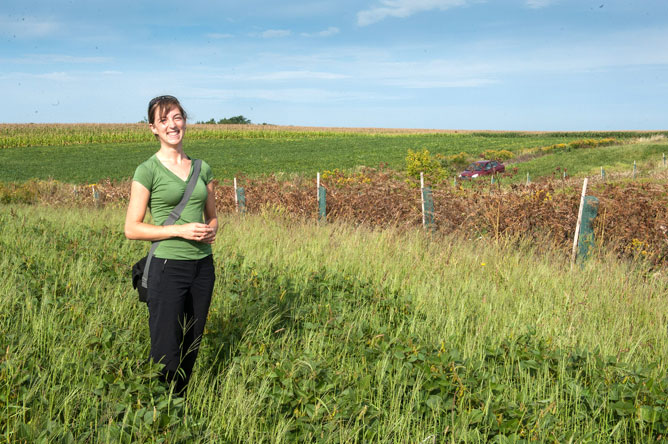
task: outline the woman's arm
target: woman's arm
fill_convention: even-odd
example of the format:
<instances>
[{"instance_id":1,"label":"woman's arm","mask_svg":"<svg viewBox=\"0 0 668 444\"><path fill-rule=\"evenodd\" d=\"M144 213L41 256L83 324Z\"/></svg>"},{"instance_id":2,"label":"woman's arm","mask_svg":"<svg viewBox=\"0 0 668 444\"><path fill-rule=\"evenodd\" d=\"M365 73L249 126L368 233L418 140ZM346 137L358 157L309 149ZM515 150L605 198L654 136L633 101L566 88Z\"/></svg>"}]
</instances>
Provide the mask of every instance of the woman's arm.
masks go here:
<instances>
[{"instance_id":1,"label":"woman's arm","mask_svg":"<svg viewBox=\"0 0 668 444\"><path fill-rule=\"evenodd\" d=\"M212 232L215 238L215 230L206 224L196 223L191 223L183 225L174 225L160 226L143 223L150 196L150 192L140 182L132 181L130 199L127 210L124 230L126 238L133 240L137 240L158 241L174 237L180 237L191 240L202 241L210 236ZM214 219L215 217L215 200L214 202Z\"/></svg>"}]
</instances>

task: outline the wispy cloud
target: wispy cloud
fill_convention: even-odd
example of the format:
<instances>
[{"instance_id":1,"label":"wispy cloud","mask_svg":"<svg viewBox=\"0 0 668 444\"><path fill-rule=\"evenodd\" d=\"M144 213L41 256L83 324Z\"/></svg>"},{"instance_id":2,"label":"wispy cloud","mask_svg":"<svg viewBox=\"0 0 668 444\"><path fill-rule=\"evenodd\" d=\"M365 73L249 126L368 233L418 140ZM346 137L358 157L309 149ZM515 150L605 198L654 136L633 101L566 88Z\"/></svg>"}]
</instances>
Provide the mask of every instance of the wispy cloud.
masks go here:
<instances>
[{"instance_id":1,"label":"wispy cloud","mask_svg":"<svg viewBox=\"0 0 668 444\"><path fill-rule=\"evenodd\" d=\"M290 80L335 80L349 78L350 76L340 74L325 72L303 71L278 71L280 72L269 73L261 75L252 76L251 80L275 80L279 81Z\"/></svg>"},{"instance_id":2,"label":"wispy cloud","mask_svg":"<svg viewBox=\"0 0 668 444\"><path fill-rule=\"evenodd\" d=\"M550 5L551 4L555 3L555 0L526 0L526 2L527 6L533 9L538 9L546 7Z\"/></svg>"},{"instance_id":3,"label":"wispy cloud","mask_svg":"<svg viewBox=\"0 0 668 444\"><path fill-rule=\"evenodd\" d=\"M185 93L190 97L210 100L215 99L225 100L242 99L263 100L280 102L285 103L313 103L336 102L354 101L363 100L382 100L395 99L396 97L389 95L357 91L334 91L327 89L314 88L256 89L250 88L248 89L240 88L232 90L203 88L205 89L190 90Z\"/></svg>"},{"instance_id":4,"label":"wispy cloud","mask_svg":"<svg viewBox=\"0 0 668 444\"><path fill-rule=\"evenodd\" d=\"M436 9L441 10L445 10L466 5L471 0L380 0L378 5L369 9L358 12L357 17L358 25L365 26L381 21L388 17L401 18L405 18L418 13Z\"/></svg>"},{"instance_id":5,"label":"wispy cloud","mask_svg":"<svg viewBox=\"0 0 668 444\"><path fill-rule=\"evenodd\" d=\"M340 32L339 28L335 27L330 27L327 29L319 32L311 33L302 33L301 35L305 37L329 37L337 34Z\"/></svg>"},{"instance_id":6,"label":"wispy cloud","mask_svg":"<svg viewBox=\"0 0 668 444\"><path fill-rule=\"evenodd\" d=\"M58 81L68 81L77 80L73 76L65 72L32 73L20 72L11 72L0 75L0 80L18 80L23 81L35 79L41 80Z\"/></svg>"},{"instance_id":7,"label":"wispy cloud","mask_svg":"<svg viewBox=\"0 0 668 444\"><path fill-rule=\"evenodd\" d=\"M394 80L386 81L386 85L393 85L411 89L426 89L449 88L475 88L493 85L501 82L493 79L477 78L469 78L471 79L447 80L426 80L414 79Z\"/></svg>"},{"instance_id":8,"label":"wispy cloud","mask_svg":"<svg viewBox=\"0 0 668 444\"><path fill-rule=\"evenodd\" d=\"M206 37L212 39L225 39L235 37L231 34L225 33L210 33L206 34Z\"/></svg>"},{"instance_id":9,"label":"wispy cloud","mask_svg":"<svg viewBox=\"0 0 668 444\"><path fill-rule=\"evenodd\" d=\"M66 64L91 64L108 63L113 61L113 58L109 57L91 56L75 56L63 54L27 54L19 57L8 59L0 59L4 61L19 64L57 64L61 63Z\"/></svg>"},{"instance_id":10,"label":"wispy cloud","mask_svg":"<svg viewBox=\"0 0 668 444\"><path fill-rule=\"evenodd\" d=\"M49 80L60 81L69 81L74 80L74 77L70 76L68 73L64 72L52 72L50 73L38 74L33 77L38 78Z\"/></svg>"},{"instance_id":11,"label":"wispy cloud","mask_svg":"<svg viewBox=\"0 0 668 444\"><path fill-rule=\"evenodd\" d=\"M244 83L258 81L275 81L280 82L287 81L338 80L350 78L352 76L332 72L301 70L287 70L271 72L257 72L257 67L252 67L249 69L239 69L239 74L211 75L209 79L223 80L227 82L242 82ZM267 65L270 65L274 62L267 59Z\"/></svg>"},{"instance_id":12,"label":"wispy cloud","mask_svg":"<svg viewBox=\"0 0 668 444\"><path fill-rule=\"evenodd\" d=\"M289 30L277 30L271 29L260 33L259 36L263 38L281 38L286 37L291 35L291 31Z\"/></svg>"},{"instance_id":13,"label":"wispy cloud","mask_svg":"<svg viewBox=\"0 0 668 444\"><path fill-rule=\"evenodd\" d=\"M29 16L0 16L0 35L16 38L37 38L46 37L59 31L62 27L60 23L53 20L40 18Z\"/></svg>"}]
</instances>

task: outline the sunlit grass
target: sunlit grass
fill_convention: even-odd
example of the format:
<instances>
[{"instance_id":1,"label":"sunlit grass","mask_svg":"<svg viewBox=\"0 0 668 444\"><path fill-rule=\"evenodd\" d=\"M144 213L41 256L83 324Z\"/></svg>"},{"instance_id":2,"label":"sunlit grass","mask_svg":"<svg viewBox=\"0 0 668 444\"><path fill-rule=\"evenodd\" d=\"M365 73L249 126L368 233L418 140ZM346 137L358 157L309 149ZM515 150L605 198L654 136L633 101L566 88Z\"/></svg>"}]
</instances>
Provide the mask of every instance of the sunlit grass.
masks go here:
<instances>
[{"instance_id":1,"label":"sunlit grass","mask_svg":"<svg viewBox=\"0 0 668 444\"><path fill-rule=\"evenodd\" d=\"M629 442L657 438L664 429L666 348L667 290L663 270L650 271L641 263L624 263L603 252L572 271L565 257L527 244L486 239L464 241L417 231L375 230L294 220L269 212L247 217L225 216L215 247L217 282L205 339L187 403L173 398L151 378L155 370L144 363L148 352L147 311L129 285L129 266L144 253L147 245L123 239L121 210L73 210L2 205L0 213L0 329L0 430L3 441L133 442L489 442L494 436L543 441Z\"/></svg>"}]
</instances>

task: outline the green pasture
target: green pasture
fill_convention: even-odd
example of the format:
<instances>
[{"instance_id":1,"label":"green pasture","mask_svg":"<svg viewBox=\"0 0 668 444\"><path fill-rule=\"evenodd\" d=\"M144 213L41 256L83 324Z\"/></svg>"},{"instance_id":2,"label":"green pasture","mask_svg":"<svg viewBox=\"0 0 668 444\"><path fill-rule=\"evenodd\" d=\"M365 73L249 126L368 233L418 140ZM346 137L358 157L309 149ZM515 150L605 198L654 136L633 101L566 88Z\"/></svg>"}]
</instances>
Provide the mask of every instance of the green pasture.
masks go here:
<instances>
[{"instance_id":1,"label":"green pasture","mask_svg":"<svg viewBox=\"0 0 668 444\"><path fill-rule=\"evenodd\" d=\"M577 149L547 154L521 162L511 162L506 166L511 169L517 167L517 181L525 180L527 171L532 178L545 177L553 175L558 179L565 169L569 176L593 176L600 175L600 170L602 166L606 174L624 174L628 177L632 176L634 160L636 164L636 175L640 177L656 169L664 167L663 160L664 153L668 156L668 141L607 146L603 147Z\"/></svg>"},{"instance_id":2,"label":"green pasture","mask_svg":"<svg viewBox=\"0 0 668 444\"><path fill-rule=\"evenodd\" d=\"M189 155L207 160L220 180L242 175L254 177L279 173L315 176L316 172L335 169L348 170L361 166L376 167L382 164L394 169L404 170L407 151L428 149L432 154L450 155L465 152L475 157L486 150L507 150L517 153L533 148L568 142L586 137L616 137L619 141L635 137L641 133L549 133L545 134L513 133L425 134L412 135L308 132L281 132L267 133L266 137L259 137L257 131L236 132L232 136L223 132L202 133L196 138L187 139L185 148ZM131 177L137 165L158 150L156 142L86 143L59 145L55 141L49 146L11 147L0 149L0 182L21 182L31 179L53 179L68 183L97 183L104 179L125 180ZM549 158L538 164L534 175L539 175L560 165L562 158ZM630 158L625 154L616 162L626 162Z\"/></svg>"},{"instance_id":3,"label":"green pasture","mask_svg":"<svg viewBox=\"0 0 668 444\"><path fill-rule=\"evenodd\" d=\"M341 225L296 221L271 212L246 217L224 216L215 247L217 278L212 307L188 401L174 397L154 379L156 368L146 363L149 344L146 310L130 287L129 266L148 250L145 243L126 241L122 233L123 212L117 209L73 209L0 205L0 427L0 442L128 443L264 443L318 442L327 443L654 442L668 435L667 321L668 291L664 274L641 263L622 262L600 250L581 268L570 269L567 259L542 247L485 239L467 241L428 235L421 231L370 230Z\"/></svg>"}]
</instances>

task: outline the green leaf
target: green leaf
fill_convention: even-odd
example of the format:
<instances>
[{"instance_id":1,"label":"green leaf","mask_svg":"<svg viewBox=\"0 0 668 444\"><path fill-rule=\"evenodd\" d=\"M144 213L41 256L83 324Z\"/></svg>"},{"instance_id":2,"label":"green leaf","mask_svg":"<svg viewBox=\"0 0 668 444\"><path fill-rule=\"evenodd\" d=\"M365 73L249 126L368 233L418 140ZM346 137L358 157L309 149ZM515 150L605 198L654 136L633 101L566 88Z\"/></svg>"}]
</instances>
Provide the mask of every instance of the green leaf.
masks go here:
<instances>
[{"instance_id":1,"label":"green leaf","mask_svg":"<svg viewBox=\"0 0 668 444\"><path fill-rule=\"evenodd\" d=\"M433 410L438 410L443 402L441 396L435 395L430 395L426 402L426 405Z\"/></svg>"},{"instance_id":2,"label":"green leaf","mask_svg":"<svg viewBox=\"0 0 668 444\"><path fill-rule=\"evenodd\" d=\"M643 406L638 408L638 419L644 422L653 423L658 420L661 416L661 409L657 407Z\"/></svg>"}]
</instances>

